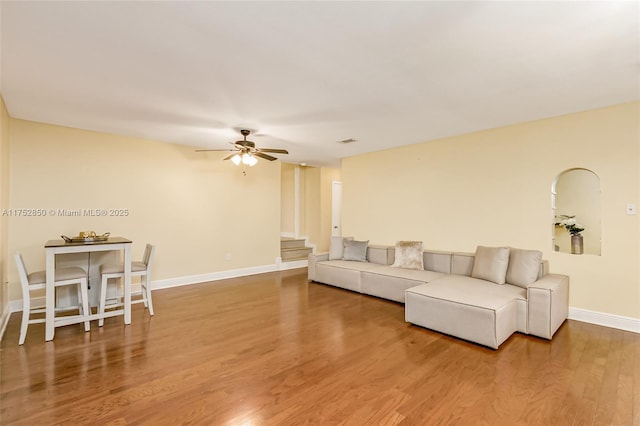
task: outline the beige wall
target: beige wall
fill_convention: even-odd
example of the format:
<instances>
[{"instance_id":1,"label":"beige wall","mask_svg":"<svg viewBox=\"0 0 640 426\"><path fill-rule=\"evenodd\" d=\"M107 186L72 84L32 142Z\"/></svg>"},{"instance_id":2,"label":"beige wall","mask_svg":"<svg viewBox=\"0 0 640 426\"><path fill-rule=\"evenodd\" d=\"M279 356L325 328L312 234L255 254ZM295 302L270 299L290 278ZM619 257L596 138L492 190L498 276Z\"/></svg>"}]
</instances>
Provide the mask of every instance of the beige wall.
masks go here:
<instances>
[{"instance_id":1,"label":"beige wall","mask_svg":"<svg viewBox=\"0 0 640 426\"><path fill-rule=\"evenodd\" d=\"M303 196L302 220L304 227L301 231L302 235L307 236L309 242L317 245L320 241L321 224L320 222L321 208L322 208L320 196L320 181L321 169L312 167L302 167L300 170L303 183L302 189Z\"/></svg>"},{"instance_id":2,"label":"beige wall","mask_svg":"<svg viewBox=\"0 0 640 426\"><path fill-rule=\"evenodd\" d=\"M638 203L640 156L640 102L621 105L491 130L348 158L342 161L343 201L343 234L381 244L392 244L401 239L423 239L427 248L458 251L474 251L478 244L491 246L504 245L541 250L549 261L552 272L569 274L571 278L570 307L636 318L640 318L640 277L638 266L640 258L638 216L625 215L625 203ZM551 251L550 194L552 182L561 171L576 167L591 169L600 177L602 193L602 255L573 255Z\"/></svg>"},{"instance_id":3,"label":"beige wall","mask_svg":"<svg viewBox=\"0 0 640 426\"><path fill-rule=\"evenodd\" d=\"M128 237L134 241L134 257L141 257L146 241L157 244L154 280L167 279L272 264L279 255L280 203L280 163L261 161L254 167L246 168L247 175L243 176L241 168L222 160L222 153L195 153L194 148L11 119L11 179L10 208L77 209L129 209L128 217L66 217L48 215L44 217L12 217L9 221L9 253L22 252L30 269L44 268L44 240L59 238L60 234L75 235L82 229ZM10 300L20 299L16 267L10 267ZM231 254L231 260L224 259L227 253Z\"/></svg>"},{"instance_id":4,"label":"beige wall","mask_svg":"<svg viewBox=\"0 0 640 426\"><path fill-rule=\"evenodd\" d=\"M287 163L281 163L281 227L280 229L282 233L294 235L295 230L295 169L297 166Z\"/></svg>"},{"instance_id":5,"label":"beige wall","mask_svg":"<svg viewBox=\"0 0 640 426\"><path fill-rule=\"evenodd\" d=\"M0 213L9 207L9 180L10 167L9 134L10 120L3 100L0 96ZM8 267L10 262L10 258L8 248L8 230L9 220L7 215L0 215L0 320L8 311Z\"/></svg>"}]
</instances>

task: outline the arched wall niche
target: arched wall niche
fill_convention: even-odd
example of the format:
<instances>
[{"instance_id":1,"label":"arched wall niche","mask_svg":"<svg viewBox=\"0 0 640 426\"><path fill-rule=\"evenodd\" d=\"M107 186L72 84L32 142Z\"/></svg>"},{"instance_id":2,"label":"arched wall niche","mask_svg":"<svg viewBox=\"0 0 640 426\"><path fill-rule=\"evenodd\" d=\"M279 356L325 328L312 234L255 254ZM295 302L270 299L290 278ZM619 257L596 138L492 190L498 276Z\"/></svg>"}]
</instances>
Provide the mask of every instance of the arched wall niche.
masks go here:
<instances>
[{"instance_id":1,"label":"arched wall niche","mask_svg":"<svg viewBox=\"0 0 640 426\"><path fill-rule=\"evenodd\" d=\"M573 168L564 171L557 175L552 184L551 193L552 221L552 249L557 252L579 254L572 245L571 236L571 231L575 232L580 228L585 228L578 233L583 237L583 246L582 250L583 254L601 255L601 191L600 180L597 174L586 168Z\"/></svg>"}]
</instances>

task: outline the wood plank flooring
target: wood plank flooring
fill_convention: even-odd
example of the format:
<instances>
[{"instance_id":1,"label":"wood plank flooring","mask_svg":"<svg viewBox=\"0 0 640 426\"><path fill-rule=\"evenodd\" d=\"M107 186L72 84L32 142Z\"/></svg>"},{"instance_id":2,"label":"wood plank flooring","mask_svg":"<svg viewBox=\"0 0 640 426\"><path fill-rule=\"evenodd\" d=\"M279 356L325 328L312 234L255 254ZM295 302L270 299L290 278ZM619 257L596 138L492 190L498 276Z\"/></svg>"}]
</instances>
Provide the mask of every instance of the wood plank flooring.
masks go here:
<instances>
[{"instance_id":1,"label":"wood plank flooring","mask_svg":"<svg viewBox=\"0 0 640 426\"><path fill-rule=\"evenodd\" d=\"M552 342L516 333L496 351L404 323L403 305L306 281L306 268L156 291L153 296L156 315L151 319L140 304L133 307L132 325L124 327L120 317L108 319L102 329L94 322L88 334L79 325L57 328L55 341L44 343L44 323L30 326L25 345L18 347L20 313L12 315L1 346L0 423L6 425L100 424L105 425L144 424L273 425L640 425L640 335L574 321L565 322Z\"/></svg>"}]
</instances>

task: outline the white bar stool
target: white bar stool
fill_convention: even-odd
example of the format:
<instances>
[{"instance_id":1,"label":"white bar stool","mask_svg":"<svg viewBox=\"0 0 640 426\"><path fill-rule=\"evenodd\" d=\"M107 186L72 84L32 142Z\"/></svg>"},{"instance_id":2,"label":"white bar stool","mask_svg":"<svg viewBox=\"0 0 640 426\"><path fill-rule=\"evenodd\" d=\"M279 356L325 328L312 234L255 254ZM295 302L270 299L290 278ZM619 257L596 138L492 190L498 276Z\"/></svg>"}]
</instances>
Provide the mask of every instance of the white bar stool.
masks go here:
<instances>
[{"instance_id":1,"label":"white bar stool","mask_svg":"<svg viewBox=\"0 0 640 426\"><path fill-rule=\"evenodd\" d=\"M39 271L28 274L21 253L17 253L15 257L22 289L23 297L23 306L21 327L19 341L19 345L23 345L26 337L27 329L29 324L40 323L44 323L46 319L30 319L31 314L46 313L43 307L32 308L31 303L31 292L37 290L42 290L46 288L46 271ZM56 309L56 311L65 311L74 309L78 309L80 316L86 316L91 314L88 303L88 292L87 275L85 270L79 267L55 268L54 287L58 287L70 285L76 285L78 292L78 305L73 307ZM54 320L54 327L66 325L63 319L68 317L56 317L63 320L59 322ZM84 325L85 331L90 331L90 321L84 321Z\"/></svg>"},{"instance_id":2,"label":"white bar stool","mask_svg":"<svg viewBox=\"0 0 640 426\"><path fill-rule=\"evenodd\" d=\"M141 296L141 298L131 301L132 304L139 303L144 303L152 317L154 314L151 293L150 283L151 271L155 249L155 245L147 244L142 261L131 262L131 277L140 276L141 292L132 295ZM116 308L123 306L122 300L123 296L119 290L114 302L107 304L107 288L109 284L109 279L118 278L124 278L124 264L120 263L111 263L100 265L101 283L100 298L98 314L103 314L106 309ZM104 317L99 320L99 326L103 326L104 322Z\"/></svg>"}]
</instances>

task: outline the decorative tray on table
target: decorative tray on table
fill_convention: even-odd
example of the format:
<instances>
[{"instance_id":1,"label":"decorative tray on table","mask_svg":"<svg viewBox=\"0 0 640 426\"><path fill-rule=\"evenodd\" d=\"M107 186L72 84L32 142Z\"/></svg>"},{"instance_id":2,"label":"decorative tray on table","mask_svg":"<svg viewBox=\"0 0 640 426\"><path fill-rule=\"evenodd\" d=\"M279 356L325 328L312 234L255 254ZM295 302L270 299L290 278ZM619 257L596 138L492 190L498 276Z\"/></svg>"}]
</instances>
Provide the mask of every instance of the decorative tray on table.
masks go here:
<instances>
[{"instance_id":1,"label":"decorative tray on table","mask_svg":"<svg viewBox=\"0 0 640 426\"><path fill-rule=\"evenodd\" d=\"M80 232L78 236L70 237L61 234L61 236L67 244L68 243L94 242L107 241L109 237L110 232L105 233L101 235L97 235L94 231L90 231L86 232Z\"/></svg>"}]
</instances>

